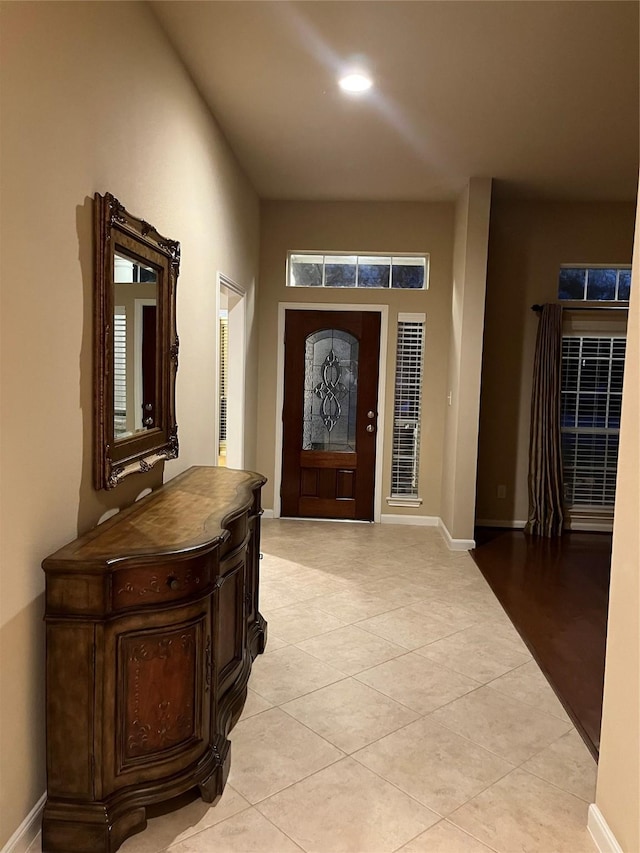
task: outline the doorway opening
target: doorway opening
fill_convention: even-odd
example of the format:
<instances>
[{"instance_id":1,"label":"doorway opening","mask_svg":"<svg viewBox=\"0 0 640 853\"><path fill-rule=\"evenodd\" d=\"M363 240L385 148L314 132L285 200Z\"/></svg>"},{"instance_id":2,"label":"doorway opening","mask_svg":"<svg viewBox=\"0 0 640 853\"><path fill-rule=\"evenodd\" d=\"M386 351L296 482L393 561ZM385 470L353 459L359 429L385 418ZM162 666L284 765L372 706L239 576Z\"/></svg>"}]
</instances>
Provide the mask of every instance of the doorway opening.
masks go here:
<instances>
[{"instance_id":1,"label":"doorway opening","mask_svg":"<svg viewBox=\"0 0 640 853\"><path fill-rule=\"evenodd\" d=\"M216 350L218 354L217 376L218 380L218 409L215 424L215 437L216 459L218 465L234 468L244 468L244 407L245 385L245 293L244 289L220 273L218 279L217 334L218 338Z\"/></svg>"}]
</instances>

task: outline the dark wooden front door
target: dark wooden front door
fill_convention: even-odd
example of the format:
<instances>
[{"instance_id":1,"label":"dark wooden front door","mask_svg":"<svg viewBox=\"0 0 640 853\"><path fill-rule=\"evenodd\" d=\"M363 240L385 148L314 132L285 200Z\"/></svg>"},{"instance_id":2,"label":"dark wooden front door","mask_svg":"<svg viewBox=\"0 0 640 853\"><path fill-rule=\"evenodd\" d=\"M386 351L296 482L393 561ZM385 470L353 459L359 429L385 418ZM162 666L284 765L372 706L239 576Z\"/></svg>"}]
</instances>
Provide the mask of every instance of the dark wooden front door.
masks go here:
<instances>
[{"instance_id":1,"label":"dark wooden front door","mask_svg":"<svg viewBox=\"0 0 640 853\"><path fill-rule=\"evenodd\" d=\"M157 358L156 305L144 305L142 311L142 374L143 412L142 416L143 426L148 429L152 429L157 426L156 395L156 370Z\"/></svg>"},{"instance_id":2,"label":"dark wooden front door","mask_svg":"<svg viewBox=\"0 0 640 853\"><path fill-rule=\"evenodd\" d=\"M287 310L285 318L285 355L281 516L373 520L377 421L377 400L380 336L380 313L374 312Z\"/></svg>"}]
</instances>

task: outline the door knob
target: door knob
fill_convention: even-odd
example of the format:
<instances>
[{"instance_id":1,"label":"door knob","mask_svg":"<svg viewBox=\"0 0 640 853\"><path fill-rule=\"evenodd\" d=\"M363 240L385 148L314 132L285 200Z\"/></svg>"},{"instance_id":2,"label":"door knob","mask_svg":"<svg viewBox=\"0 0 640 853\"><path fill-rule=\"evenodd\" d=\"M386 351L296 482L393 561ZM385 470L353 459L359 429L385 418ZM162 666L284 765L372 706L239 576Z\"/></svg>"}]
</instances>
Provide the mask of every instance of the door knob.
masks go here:
<instances>
[{"instance_id":1,"label":"door knob","mask_svg":"<svg viewBox=\"0 0 640 853\"><path fill-rule=\"evenodd\" d=\"M371 419L375 417L375 412L371 410L369 410L367 414L367 416L370 420Z\"/></svg>"},{"instance_id":2,"label":"door knob","mask_svg":"<svg viewBox=\"0 0 640 853\"><path fill-rule=\"evenodd\" d=\"M375 428L373 424L368 424L366 428L366 431L369 433L373 433L375 430Z\"/></svg>"}]
</instances>

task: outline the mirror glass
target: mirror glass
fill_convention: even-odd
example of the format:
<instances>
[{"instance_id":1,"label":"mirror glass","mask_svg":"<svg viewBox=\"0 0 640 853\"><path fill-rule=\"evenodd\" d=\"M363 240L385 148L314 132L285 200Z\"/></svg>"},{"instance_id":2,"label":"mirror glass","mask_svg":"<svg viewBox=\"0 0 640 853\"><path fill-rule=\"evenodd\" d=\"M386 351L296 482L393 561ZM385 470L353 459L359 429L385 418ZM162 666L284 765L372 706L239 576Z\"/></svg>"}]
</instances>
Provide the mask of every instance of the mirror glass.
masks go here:
<instances>
[{"instance_id":1,"label":"mirror glass","mask_svg":"<svg viewBox=\"0 0 640 853\"><path fill-rule=\"evenodd\" d=\"M157 363L158 322L157 317L159 271L152 266L127 255L119 247L114 253L114 334L113 347L114 407L113 424L115 441L156 427L158 414Z\"/></svg>"}]
</instances>

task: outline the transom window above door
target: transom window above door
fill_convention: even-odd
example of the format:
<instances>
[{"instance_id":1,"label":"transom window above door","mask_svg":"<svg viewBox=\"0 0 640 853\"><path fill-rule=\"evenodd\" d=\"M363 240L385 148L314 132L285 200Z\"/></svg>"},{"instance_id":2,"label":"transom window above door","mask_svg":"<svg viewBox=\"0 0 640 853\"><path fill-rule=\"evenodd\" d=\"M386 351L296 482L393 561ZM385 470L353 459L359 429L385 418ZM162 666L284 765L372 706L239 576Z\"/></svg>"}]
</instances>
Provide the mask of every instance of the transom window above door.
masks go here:
<instances>
[{"instance_id":1,"label":"transom window above door","mask_svg":"<svg viewBox=\"0 0 640 853\"><path fill-rule=\"evenodd\" d=\"M562 265L559 275L558 299L562 301L571 301L616 302L627 303L630 295L631 279L631 266L606 266Z\"/></svg>"},{"instance_id":2,"label":"transom window above door","mask_svg":"<svg viewBox=\"0 0 640 853\"><path fill-rule=\"evenodd\" d=\"M361 255L349 253L339 253L329 254L306 252L290 252L288 258L287 287L321 287L383 289L419 289L423 290L428 289L429 255L393 255L375 254Z\"/></svg>"}]
</instances>

